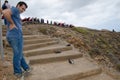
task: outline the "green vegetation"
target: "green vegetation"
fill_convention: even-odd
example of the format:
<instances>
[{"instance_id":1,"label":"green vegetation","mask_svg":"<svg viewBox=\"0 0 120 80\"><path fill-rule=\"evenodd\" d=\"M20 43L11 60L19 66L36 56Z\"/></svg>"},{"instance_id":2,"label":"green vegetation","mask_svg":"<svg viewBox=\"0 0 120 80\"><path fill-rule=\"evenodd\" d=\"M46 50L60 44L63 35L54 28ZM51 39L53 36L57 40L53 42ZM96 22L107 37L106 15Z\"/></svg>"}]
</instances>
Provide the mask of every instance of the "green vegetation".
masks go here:
<instances>
[{"instance_id":1,"label":"green vegetation","mask_svg":"<svg viewBox=\"0 0 120 80\"><path fill-rule=\"evenodd\" d=\"M116 69L120 71L120 63L118 64L116 64Z\"/></svg>"},{"instance_id":2,"label":"green vegetation","mask_svg":"<svg viewBox=\"0 0 120 80\"><path fill-rule=\"evenodd\" d=\"M44 33L42 34L47 34L47 28L43 27L41 27L40 29L39 27L39 32Z\"/></svg>"},{"instance_id":3,"label":"green vegetation","mask_svg":"<svg viewBox=\"0 0 120 80\"><path fill-rule=\"evenodd\" d=\"M87 29L78 27L71 28L73 29L73 30L83 34L88 34L89 32Z\"/></svg>"},{"instance_id":4,"label":"green vegetation","mask_svg":"<svg viewBox=\"0 0 120 80\"><path fill-rule=\"evenodd\" d=\"M120 33L106 32L107 31L102 32L104 31L91 30L86 28L79 27L67 28L63 28L59 27L61 28L54 26L49 26L45 27L46 26L39 28L39 31L45 34L49 34L48 33L55 37L59 37L66 40L67 41L72 44L76 47L80 49L80 51L84 50L85 51L94 59L97 59L95 58L99 59L98 57L104 56L104 55L109 53L111 52L113 54L120 60ZM117 63L116 67L119 71L120 69L120 64L118 64ZM106 61L104 57L102 60L99 60L101 61L104 60L102 61ZM110 58L107 56L106 56L106 57Z\"/></svg>"},{"instance_id":5,"label":"green vegetation","mask_svg":"<svg viewBox=\"0 0 120 80\"><path fill-rule=\"evenodd\" d=\"M90 56L93 57L94 57L101 54L100 50L97 48L92 48L89 52Z\"/></svg>"}]
</instances>

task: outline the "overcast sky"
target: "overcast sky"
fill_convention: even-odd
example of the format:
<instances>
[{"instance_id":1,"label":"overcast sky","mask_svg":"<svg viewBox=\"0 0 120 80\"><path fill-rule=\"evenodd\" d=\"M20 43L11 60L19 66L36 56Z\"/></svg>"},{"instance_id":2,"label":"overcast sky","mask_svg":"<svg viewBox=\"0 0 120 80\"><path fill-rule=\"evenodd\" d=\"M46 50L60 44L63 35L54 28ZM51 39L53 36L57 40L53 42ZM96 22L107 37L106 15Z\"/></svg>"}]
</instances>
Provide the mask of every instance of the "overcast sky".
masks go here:
<instances>
[{"instance_id":1,"label":"overcast sky","mask_svg":"<svg viewBox=\"0 0 120 80\"><path fill-rule=\"evenodd\" d=\"M27 17L32 17L45 18L43 19L51 21L65 22L67 24L72 24L76 26L86 27L94 29L106 29L110 30L115 29L116 31L120 31L120 0L23 0L24 1L28 4L29 7L28 8L21 16L22 18ZM8 0L11 6L15 6L17 3L18 2L22 0L20 0ZM3 3L4 0L2 0Z\"/></svg>"}]
</instances>

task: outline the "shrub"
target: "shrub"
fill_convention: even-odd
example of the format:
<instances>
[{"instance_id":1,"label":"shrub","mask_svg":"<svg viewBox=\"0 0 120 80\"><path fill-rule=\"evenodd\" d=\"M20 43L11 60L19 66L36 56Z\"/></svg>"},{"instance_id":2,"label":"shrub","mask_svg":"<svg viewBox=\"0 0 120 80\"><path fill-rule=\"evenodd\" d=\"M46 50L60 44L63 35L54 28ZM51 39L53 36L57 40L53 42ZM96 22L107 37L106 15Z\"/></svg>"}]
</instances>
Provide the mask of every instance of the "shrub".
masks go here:
<instances>
[{"instance_id":1,"label":"shrub","mask_svg":"<svg viewBox=\"0 0 120 80\"><path fill-rule=\"evenodd\" d=\"M89 33L87 29L78 27L74 27L73 30L83 34L88 34Z\"/></svg>"},{"instance_id":2,"label":"shrub","mask_svg":"<svg viewBox=\"0 0 120 80\"><path fill-rule=\"evenodd\" d=\"M47 28L42 27L44 28L39 28L39 31L44 34L47 34Z\"/></svg>"},{"instance_id":3,"label":"shrub","mask_svg":"<svg viewBox=\"0 0 120 80\"><path fill-rule=\"evenodd\" d=\"M120 70L120 63L118 64L116 64L116 68L119 72Z\"/></svg>"},{"instance_id":4,"label":"shrub","mask_svg":"<svg viewBox=\"0 0 120 80\"><path fill-rule=\"evenodd\" d=\"M97 48L92 48L89 52L90 56L93 57L94 57L101 54L99 49Z\"/></svg>"}]
</instances>

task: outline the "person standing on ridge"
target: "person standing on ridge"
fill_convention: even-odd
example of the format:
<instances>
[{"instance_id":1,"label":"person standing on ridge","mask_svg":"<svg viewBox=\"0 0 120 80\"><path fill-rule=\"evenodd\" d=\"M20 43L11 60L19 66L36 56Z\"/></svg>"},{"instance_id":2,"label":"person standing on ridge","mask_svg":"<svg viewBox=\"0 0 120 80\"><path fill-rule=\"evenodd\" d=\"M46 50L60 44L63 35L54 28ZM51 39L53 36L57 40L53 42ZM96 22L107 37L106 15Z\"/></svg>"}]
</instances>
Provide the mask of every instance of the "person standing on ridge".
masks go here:
<instances>
[{"instance_id":1,"label":"person standing on ridge","mask_svg":"<svg viewBox=\"0 0 120 80\"><path fill-rule=\"evenodd\" d=\"M4 10L10 8L10 5L7 0L5 0L2 6L2 10ZM7 23L5 18L4 17L3 15L2 18L3 20L4 18L4 23L6 26Z\"/></svg>"},{"instance_id":2,"label":"person standing on ridge","mask_svg":"<svg viewBox=\"0 0 120 80\"><path fill-rule=\"evenodd\" d=\"M0 11L3 15L5 18L7 22L7 32L6 36L7 40L12 48L13 52L13 63L14 75L19 78L23 76L23 72L29 72L30 70L30 66L26 63L23 53L23 37L22 28L22 24L20 16L20 14L24 12L28 7L28 6L25 2L21 1L17 3L16 7L12 7L8 9L2 10L1 8ZM22 67L23 69L25 71L22 71Z\"/></svg>"},{"instance_id":3,"label":"person standing on ridge","mask_svg":"<svg viewBox=\"0 0 120 80\"><path fill-rule=\"evenodd\" d=\"M3 10L6 9L10 8L10 5L7 0L5 0L4 5L3 3L2 8Z\"/></svg>"}]
</instances>

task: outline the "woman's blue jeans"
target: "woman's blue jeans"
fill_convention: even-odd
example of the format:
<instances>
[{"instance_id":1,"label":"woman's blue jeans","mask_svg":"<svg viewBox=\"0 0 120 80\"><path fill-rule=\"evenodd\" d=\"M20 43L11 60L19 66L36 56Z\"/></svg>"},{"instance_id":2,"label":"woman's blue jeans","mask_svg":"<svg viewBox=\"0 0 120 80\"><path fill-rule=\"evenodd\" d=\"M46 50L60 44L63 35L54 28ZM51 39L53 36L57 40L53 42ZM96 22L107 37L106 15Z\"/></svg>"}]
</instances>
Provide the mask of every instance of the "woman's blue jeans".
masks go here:
<instances>
[{"instance_id":1,"label":"woman's blue jeans","mask_svg":"<svg viewBox=\"0 0 120 80\"><path fill-rule=\"evenodd\" d=\"M9 43L13 50L13 64L14 74L19 73L17 74L22 74L22 67L24 71L25 70L30 68L29 67L24 58L23 51L23 37L21 36L20 38L12 37L7 37L7 39Z\"/></svg>"}]
</instances>

